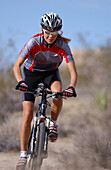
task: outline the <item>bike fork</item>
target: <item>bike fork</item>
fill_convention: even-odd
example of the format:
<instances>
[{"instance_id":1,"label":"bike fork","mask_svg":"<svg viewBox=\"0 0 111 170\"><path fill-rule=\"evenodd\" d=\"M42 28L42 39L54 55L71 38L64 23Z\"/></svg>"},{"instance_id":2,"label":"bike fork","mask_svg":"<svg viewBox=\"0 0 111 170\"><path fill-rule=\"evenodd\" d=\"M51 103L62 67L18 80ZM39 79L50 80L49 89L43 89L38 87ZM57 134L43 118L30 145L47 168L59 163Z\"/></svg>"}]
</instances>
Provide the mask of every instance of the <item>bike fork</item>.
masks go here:
<instances>
[{"instance_id":1,"label":"bike fork","mask_svg":"<svg viewBox=\"0 0 111 170\"><path fill-rule=\"evenodd\" d=\"M44 149L44 158L47 158L48 156L48 151L47 153L48 145L48 137L50 124L50 118L46 118L46 122L45 123L46 127L45 132L45 136Z\"/></svg>"}]
</instances>

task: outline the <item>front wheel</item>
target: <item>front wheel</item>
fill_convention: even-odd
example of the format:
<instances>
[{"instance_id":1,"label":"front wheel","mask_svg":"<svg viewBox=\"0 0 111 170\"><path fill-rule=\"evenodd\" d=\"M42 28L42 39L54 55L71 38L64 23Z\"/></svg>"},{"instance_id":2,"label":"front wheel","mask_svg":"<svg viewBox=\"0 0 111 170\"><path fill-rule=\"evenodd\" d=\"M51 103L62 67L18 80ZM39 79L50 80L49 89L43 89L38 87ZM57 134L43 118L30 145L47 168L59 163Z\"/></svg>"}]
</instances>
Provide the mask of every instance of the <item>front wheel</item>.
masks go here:
<instances>
[{"instance_id":1,"label":"front wheel","mask_svg":"<svg viewBox=\"0 0 111 170\"><path fill-rule=\"evenodd\" d=\"M38 152L37 157L38 163L41 167L43 159L44 155L44 150L45 136L45 122L41 122L40 125L40 132L39 141Z\"/></svg>"},{"instance_id":2,"label":"front wheel","mask_svg":"<svg viewBox=\"0 0 111 170\"><path fill-rule=\"evenodd\" d=\"M45 128L45 122L40 122L39 133L39 140L37 150L37 157L33 159L33 164L34 170L40 170L41 168L42 163L44 158L44 151L45 137L45 130L46 126Z\"/></svg>"}]
</instances>

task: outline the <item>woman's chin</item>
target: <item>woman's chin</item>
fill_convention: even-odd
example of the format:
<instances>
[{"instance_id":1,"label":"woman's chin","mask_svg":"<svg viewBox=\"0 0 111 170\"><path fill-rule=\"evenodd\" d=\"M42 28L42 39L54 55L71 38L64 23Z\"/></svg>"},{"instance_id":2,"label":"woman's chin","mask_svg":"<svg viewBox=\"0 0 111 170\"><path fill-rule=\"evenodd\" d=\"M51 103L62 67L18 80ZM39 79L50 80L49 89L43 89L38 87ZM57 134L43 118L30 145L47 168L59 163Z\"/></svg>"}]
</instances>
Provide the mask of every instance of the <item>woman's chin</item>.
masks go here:
<instances>
[{"instance_id":1,"label":"woman's chin","mask_svg":"<svg viewBox=\"0 0 111 170\"><path fill-rule=\"evenodd\" d=\"M50 38L47 42L48 44L52 44L54 41L55 40L50 40Z\"/></svg>"}]
</instances>

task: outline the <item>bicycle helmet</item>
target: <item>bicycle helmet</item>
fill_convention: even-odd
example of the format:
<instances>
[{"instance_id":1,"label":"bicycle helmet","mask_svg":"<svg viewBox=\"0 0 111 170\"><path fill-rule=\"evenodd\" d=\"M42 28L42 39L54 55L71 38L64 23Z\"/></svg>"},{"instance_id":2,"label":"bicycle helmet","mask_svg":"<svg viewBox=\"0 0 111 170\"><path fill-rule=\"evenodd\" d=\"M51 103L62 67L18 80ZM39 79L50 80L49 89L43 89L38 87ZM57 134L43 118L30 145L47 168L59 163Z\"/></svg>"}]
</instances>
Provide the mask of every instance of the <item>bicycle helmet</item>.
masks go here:
<instances>
[{"instance_id":1,"label":"bicycle helmet","mask_svg":"<svg viewBox=\"0 0 111 170\"><path fill-rule=\"evenodd\" d=\"M56 13L51 12L44 14L41 18L41 23L40 23L43 29L49 30L58 31L62 28L62 20Z\"/></svg>"}]
</instances>

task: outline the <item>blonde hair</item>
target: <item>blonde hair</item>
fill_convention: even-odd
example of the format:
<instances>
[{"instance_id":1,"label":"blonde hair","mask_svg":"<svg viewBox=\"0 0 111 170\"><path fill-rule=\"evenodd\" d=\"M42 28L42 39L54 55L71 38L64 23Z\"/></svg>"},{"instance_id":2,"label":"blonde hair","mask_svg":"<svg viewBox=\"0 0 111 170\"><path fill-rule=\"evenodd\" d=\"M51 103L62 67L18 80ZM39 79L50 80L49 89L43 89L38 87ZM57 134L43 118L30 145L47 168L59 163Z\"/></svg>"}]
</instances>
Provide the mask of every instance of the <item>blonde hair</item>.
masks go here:
<instances>
[{"instance_id":1,"label":"blonde hair","mask_svg":"<svg viewBox=\"0 0 111 170\"><path fill-rule=\"evenodd\" d=\"M58 35L58 39L62 39L64 41L68 44L68 43L72 40L64 37L60 34Z\"/></svg>"}]
</instances>

